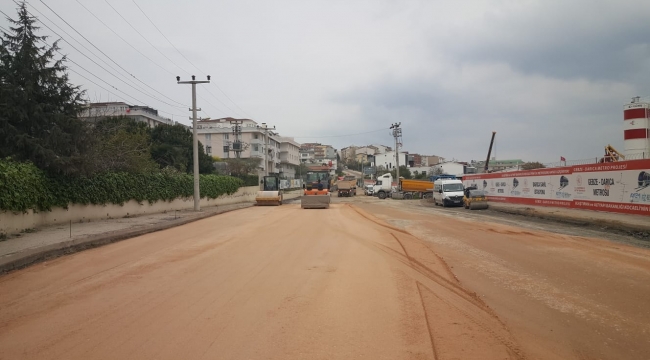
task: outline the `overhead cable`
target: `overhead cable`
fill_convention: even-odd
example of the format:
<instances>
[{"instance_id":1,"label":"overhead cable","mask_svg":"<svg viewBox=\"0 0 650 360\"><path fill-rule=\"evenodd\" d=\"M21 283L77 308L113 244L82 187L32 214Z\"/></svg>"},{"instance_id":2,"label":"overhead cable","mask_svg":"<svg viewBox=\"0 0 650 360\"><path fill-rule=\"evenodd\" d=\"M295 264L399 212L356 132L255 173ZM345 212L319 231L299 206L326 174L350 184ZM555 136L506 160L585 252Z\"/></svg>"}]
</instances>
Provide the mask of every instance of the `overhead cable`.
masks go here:
<instances>
[{"instance_id":1,"label":"overhead cable","mask_svg":"<svg viewBox=\"0 0 650 360\"><path fill-rule=\"evenodd\" d=\"M74 27L64 19L55 11L42 0L39 1L45 5L45 6L61 20L92 46L98 51L126 73L133 78L139 82L163 96L176 103L180 105L180 106L168 104L168 105L181 108L185 108L188 106L168 97L144 82L131 73L114 60L87 38L82 34ZM32 6L38 13L42 15L51 22L54 23L53 21L48 18L43 14ZM145 94L155 99L155 97L146 93ZM66 30L60 29L63 31L67 34ZM163 100L157 99L159 101L164 102ZM68 34L72 39L73 37Z\"/></svg>"}]
</instances>

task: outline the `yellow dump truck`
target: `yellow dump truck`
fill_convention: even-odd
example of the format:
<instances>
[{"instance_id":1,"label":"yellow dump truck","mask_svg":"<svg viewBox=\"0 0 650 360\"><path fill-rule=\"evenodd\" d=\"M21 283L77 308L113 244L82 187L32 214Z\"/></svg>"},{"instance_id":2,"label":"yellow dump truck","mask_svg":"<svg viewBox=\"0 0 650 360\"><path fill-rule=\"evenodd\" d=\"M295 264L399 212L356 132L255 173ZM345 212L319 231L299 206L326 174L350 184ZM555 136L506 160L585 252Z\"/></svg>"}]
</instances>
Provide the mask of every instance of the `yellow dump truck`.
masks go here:
<instances>
[{"instance_id":1,"label":"yellow dump truck","mask_svg":"<svg viewBox=\"0 0 650 360\"><path fill-rule=\"evenodd\" d=\"M356 188L357 182L354 176L349 177L347 176L342 180L337 181L337 187L338 197L348 197L356 195Z\"/></svg>"},{"instance_id":2,"label":"yellow dump truck","mask_svg":"<svg viewBox=\"0 0 650 360\"><path fill-rule=\"evenodd\" d=\"M400 199L431 198L433 194L433 189L434 185L433 182L426 180L421 180L405 179L400 177L400 179L397 193L393 194L393 198Z\"/></svg>"}]
</instances>

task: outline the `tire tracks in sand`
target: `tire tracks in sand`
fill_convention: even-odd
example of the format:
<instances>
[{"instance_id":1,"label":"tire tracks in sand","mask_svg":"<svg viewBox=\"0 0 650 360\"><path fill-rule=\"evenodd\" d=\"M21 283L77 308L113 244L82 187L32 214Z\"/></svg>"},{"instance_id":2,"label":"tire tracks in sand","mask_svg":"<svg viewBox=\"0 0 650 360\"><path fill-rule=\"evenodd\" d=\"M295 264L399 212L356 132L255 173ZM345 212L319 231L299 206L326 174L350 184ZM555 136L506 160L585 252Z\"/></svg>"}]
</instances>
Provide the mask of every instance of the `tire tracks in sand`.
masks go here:
<instances>
[{"instance_id":1,"label":"tire tracks in sand","mask_svg":"<svg viewBox=\"0 0 650 360\"><path fill-rule=\"evenodd\" d=\"M404 230L392 226L352 205L347 205L362 217L386 229L402 251L377 242L368 243L407 268L402 270L414 281L422 307L431 344L432 354L435 359L495 359L499 358L516 359L527 359L514 337L506 326L492 309L475 293L463 287L446 262L424 241Z\"/></svg>"}]
</instances>

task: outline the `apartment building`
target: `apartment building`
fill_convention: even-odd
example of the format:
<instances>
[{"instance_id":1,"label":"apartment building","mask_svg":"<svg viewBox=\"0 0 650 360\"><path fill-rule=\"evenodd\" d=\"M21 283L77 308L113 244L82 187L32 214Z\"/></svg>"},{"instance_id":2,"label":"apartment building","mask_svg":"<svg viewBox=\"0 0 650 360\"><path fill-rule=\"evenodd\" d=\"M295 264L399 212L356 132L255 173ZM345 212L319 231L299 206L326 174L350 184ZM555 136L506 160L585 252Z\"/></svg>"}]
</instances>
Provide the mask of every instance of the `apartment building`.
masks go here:
<instances>
[{"instance_id":1,"label":"apartment building","mask_svg":"<svg viewBox=\"0 0 650 360\"><path fill-rule=\"evenodd\" d=\"M297 151L299 145L293 139L281 137L277 132L270 131L266 132L258 123L250 119L236 119L228 117L228 118L201 120L197 122L197 132L199 141L204 144L206 153L210 155L222 158L235 158L239 154L239 158L261 158L260 170L268 169L268 174L279 174L289 167L283 166L281 145L284 141L288 144L284 145L287 150L285 164L289 165L289 161L298 162L299 158ZM234 124L241 126L241 134L236 138Z\"/></svg>"},{"instance_id":2,"label":"apartment building","mask_svg":"<svg viewBox=\"0 0 650 360\"><path fill-rule=\"evenodd\" d=\"M124 102L101 102L99 103L91 103L87 104L86 108L79 114L79 118L88 121L94 121L109 117L117 117L122 116L133 119L137 121L146 123L148 126L152 128L161 124L174 125L174 121L159 115L158 110L152 108L147 106L131 105Z\"/></svg>"}]
</instances>

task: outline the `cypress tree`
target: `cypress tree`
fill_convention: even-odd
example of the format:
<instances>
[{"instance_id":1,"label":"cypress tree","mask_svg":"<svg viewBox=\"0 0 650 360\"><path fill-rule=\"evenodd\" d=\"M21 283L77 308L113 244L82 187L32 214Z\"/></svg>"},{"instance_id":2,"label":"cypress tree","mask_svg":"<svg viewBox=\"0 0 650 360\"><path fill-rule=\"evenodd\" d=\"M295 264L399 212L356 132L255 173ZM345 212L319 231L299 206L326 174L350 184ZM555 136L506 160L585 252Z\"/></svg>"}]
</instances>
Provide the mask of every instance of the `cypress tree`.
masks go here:
<instances>
[{"instance_id":1,"label":"cypress tree","mask_svg":"<svg viewBox=\"0 0 650 360\"><path fill-rule=\"evenodd\" d=\"M83 153L88 143L86 124L77 118L83 104L82 98L83 92L76 86L70 84L66 71L65 56L55 59L58 48L57 41L50 47L46 42L47 36L37 36L36 19L29 14L24 2L17 8L18 16L16 20L9 18L11 25L9 33L3 33L0 38L0 156L30 161L40 168L56 174L75 174L83 171Z\"/></svg>"}]
</instances>

